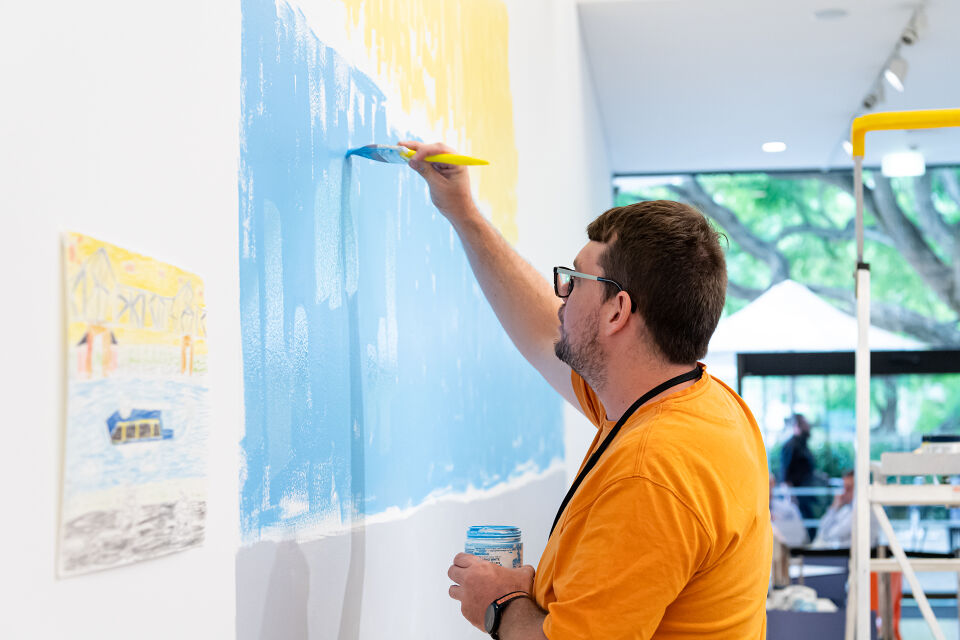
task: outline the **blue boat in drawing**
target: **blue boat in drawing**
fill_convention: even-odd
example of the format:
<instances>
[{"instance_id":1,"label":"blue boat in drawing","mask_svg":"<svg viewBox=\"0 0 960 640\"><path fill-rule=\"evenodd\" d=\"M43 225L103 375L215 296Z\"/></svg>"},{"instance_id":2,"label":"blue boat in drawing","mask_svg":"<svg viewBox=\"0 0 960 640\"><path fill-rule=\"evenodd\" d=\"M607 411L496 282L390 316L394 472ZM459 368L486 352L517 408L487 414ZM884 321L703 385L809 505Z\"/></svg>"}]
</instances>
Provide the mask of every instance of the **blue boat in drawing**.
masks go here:
<instances>
[{"instance_id":1,"label":"blue boat in drawing","mask_svg":"<svg viewBox=\"0 0 960 640\"><path fill-rule=\"evenodd\" d=\"M119 411L115 411L107 420L107 426L112 444L117 445L138 442L173 439L173 429L163 429L162 424L161 410L147 410L133 409L128 417L123 418Z\"/></svg>"}]
</instances>

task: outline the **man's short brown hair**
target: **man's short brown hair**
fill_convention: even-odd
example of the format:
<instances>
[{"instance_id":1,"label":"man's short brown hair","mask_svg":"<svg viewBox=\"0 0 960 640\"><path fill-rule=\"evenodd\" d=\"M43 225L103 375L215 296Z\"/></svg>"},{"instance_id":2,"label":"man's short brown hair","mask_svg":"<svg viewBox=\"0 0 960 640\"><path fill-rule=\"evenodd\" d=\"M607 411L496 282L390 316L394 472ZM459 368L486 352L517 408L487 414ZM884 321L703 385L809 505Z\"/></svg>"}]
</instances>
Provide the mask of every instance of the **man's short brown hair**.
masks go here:
<instances>
[{"instance_id":1,"label":"man's short brown hair","mask_svg":"<svg viewBox=\"0 0 960 640\"><path fill-rule=\"evenodd\" d=\"M724 306L727 281L725 258L719 241L720 235L697 209L683 203L662 200L642 202L610 209L599 216L587 228L589 240L609 244L598 260L605 276L620 283L636 304L656 346L668 361L675 364L689 364L703 358ZM607 291L607 298L617 293L611 285Z\"/></svg>"}]
</instances>

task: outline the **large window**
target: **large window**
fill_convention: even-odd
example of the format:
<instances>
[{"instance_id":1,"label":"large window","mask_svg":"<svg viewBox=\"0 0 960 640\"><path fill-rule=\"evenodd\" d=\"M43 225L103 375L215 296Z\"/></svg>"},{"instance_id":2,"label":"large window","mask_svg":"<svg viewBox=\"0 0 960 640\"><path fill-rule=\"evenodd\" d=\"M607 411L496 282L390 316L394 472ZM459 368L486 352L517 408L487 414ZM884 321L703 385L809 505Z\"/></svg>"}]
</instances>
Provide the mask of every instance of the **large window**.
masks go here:
<instances>
[{"instance_id":1,"label":"large window","mask_svg":"<svg viewBox=\"0 0 960 640\"><path fill-rule=\"evenodd\" d=\"M703 174L617 177L614 182L618 206L644 200L667 199L683 201L699 208L726 237L729 283L724 319L745 310L782 282L793 281L815 295L835 315L823 314L823 324L854 315L855 296L853 277L855 260L853 178L850 172ZM919 178L886 178L877 171L865 171L866 260L871 264L872 322L874 329L921 350L960 350L960 167L935 167ZM742 394L758 419L767 447L772 472L780 472L782 446L792 433L787 421L792 414L804 414L812 426L809 442L818 470L832 479L825 489L824 505L839 488L842 471L853 468L854 418L854 377L848 374L799 375L795 372L742 377ZM950 371L874 375L871 382L873 459L883 451L916 449L924 434L960 434L960 364ZM723 347L731 351L729 372L721 366L712 369L733 386L738 382L734 367L735 352L757 351L747 344ZM779 335L775 321L768 329L784 351L791 351L789 335ZM946 510L926 510L923 519L948 518ZM821 350L837 351L835 344ZM808 346L803 351L821 351Z\"/></svg>"}]
</instances>

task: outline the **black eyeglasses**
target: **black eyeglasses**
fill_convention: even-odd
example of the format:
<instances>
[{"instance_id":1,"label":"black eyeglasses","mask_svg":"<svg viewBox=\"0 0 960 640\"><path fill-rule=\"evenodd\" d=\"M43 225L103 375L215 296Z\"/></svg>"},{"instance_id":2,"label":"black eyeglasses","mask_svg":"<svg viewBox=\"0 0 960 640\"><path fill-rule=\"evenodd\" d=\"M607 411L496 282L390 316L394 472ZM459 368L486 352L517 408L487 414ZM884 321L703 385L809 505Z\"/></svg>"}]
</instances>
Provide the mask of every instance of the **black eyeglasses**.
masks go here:
<instances>
[{"instance_id":1,"label":"black eyeglasses","mask_svg":"<svg viewBox=\"0 0 960 640\"><path fill-rule=\"evenodd\" d=\"M575 271L565 267L556 266L553 270L554 274L554 284L555 294L559 297L563 299L567 298L571 293L574 287L574 279L579 278L597 281L611 284L615 286L621 291L630 295L623 286L611 279ZM631 314L635 309L635 303L630 296L631 303Z\"/></svg>"}]
</instances>

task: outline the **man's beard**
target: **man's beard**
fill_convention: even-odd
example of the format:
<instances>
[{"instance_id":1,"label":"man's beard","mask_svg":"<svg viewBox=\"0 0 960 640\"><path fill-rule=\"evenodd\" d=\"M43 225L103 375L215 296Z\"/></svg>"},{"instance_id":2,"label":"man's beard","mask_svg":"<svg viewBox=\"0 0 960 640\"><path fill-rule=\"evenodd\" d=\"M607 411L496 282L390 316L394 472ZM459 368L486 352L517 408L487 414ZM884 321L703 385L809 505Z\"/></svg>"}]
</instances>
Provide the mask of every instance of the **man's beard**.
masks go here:
<instances>
[{"instance_id":1,"label":"man's beard","mask_svg":"<svg viewBox=\"0 0 960 640\"><path fill-rule=\"evenodd\" d=\"M576 372L595 390L601 389L605 383L606 375L603 356L598 337L599 331L597 324L598 318L593 318L587 323L593 330L580 345L574 345L571 341L561 325L560 337L555 343L555 354L559 360L567 364Z\"/></svg>"}]
</instances>

